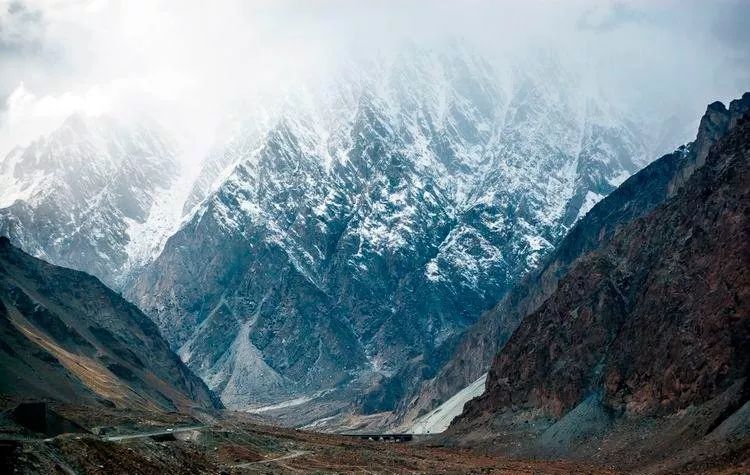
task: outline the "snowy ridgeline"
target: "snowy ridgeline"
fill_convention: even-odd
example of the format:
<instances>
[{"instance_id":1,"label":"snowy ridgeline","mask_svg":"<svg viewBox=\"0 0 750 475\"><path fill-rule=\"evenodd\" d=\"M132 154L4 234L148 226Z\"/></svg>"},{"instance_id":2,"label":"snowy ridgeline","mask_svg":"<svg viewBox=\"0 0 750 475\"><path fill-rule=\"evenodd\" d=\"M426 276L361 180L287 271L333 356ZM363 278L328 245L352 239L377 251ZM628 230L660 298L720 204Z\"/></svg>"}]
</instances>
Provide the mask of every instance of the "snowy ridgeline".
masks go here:
<instances>
[{"instance_id":1,"label":"snowy ridgeline","mask_svg":"<svg viewBox=\"0 0 750 475\"><path fill-rule=\"evenodd\" d=\"M472 399L484 394L487 372L479 378L468 386L453 396L444 403L429 413L417 419L411 427L409 432L415 434L431 434L443 432L447 429L453 419L462 413L465 404Z\"/></svg>"},{"instance_id":2,"label":"snowy ridgeline","mask_svg":"<svg viewBox=\"0 0 750 475\"><path fill-rule=\"evenodd\" d=\"M160 251L163 244L179 223L183 202L194 180L178 162L177 157L180 152L175 140L159 126L147 121L137 124L120 122L104 116L96 117L74 114L65 120L59 128L24 147L18 147L0 162L0 232L26 251L56 264L81 270L94 274L110 286L119 289L130 273L144 264Z\"/></svg>"},{"instance_id":3,"label":"snowy ridgeline","mask_svg":"<svg viewBox=\"0 0 750 475\"><path fill-rule=\"evenodd\" d=\"M238 109L236 123L221 125L217 141L194 174L184 168L178 150L158 127L125 128L76 117L47 139L9 155L0 165L0 208L0 230L27 251L61 265L87 271L120 291L149 315L182 358L232 408L243 409L298 400L351 381L378 389L402 387L420 369L407 363L424 354L449 354L458 335L504 295L509 285L539 262L578 219L646 161L649 144L643 130L600 97L591 97L576 75L550 59L499 71L476 54L460 49L443 52L409 52L378 68L358 68L310 83L287 97ZM389 411L403 394L380 398L373 394L371 411Z\"/></svg>"},{"instance_id":4,"label":"snowy ridgeline","mask_svg":"<svg viewBox=\"0 0 750 475\"><path fill-rule=\"evenodd\" d=\"M207 158L195 189L185 204L186 219L168 242L149 238L141 241L158 254L123 292L155 320L165 336L229 408L248 409L258 402L271 405L333 388L347 380L378 389L402 387L417 369L406 362L425 354L449 354L457 336L504 295L510 284L537 264L581 216L643 164L648 148L642 131L600 97L590 97L575 78L552 60L533 68L525 64L512 72L498 71L472 53L457 50L446 54L408 55L375 72L357 69L289 96L297 99L274 105L265 120L254 121L250 110L240 120L252 125L237 125ZM368 398L368 411L390 411L400 395Z\"/></svg>"}]
</instances>

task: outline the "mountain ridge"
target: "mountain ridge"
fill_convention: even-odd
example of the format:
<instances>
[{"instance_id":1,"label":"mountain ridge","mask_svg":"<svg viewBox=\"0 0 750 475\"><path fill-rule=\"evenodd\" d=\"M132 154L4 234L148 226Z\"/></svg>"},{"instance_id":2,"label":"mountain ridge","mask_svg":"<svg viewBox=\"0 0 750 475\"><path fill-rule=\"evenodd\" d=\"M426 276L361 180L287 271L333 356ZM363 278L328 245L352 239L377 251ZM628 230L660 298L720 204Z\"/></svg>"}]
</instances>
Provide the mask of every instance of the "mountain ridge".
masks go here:
<instances>
[{"instance_id":1,"label":"mountain ridge","mask_svg":"<svg viewBox=\"0 0 750 475\"><path fill-rule=\"evenodd\" d=\"M645 154L642 140L623 122L586 103L584 107L560 94L550 99L544 88L574 87L574 81L543 86L528 76L519 76L519 93L505 100L483 67L460 56L435 59L429 55L414 63L396 63L381 83L364 82L361 95L346 88L309 112L281 117L258 146L230 147L253 152L241 158L219 160L237 165L205 202L125 294L148 312L195 371L211 381L227 403L239 407L282 400L329 389L346 381L368 388L356 403L367 413L389 410L415 381L420 381L449 356L460 333L561 238L587 201L598 200L638 167L631 157ZM252 344L248 354L256 355L250 366L279 382L275 400L257 401L253 397L270 398L273 394L232 377L237 363L237 348L246 348L245 331ZM344 344L346 360L329 358L328 350ZM300 373L317 359L328 369ZM323 111L347 111L322 120L314 117ZM426 77L439 78L423 88L413 80ZM536 118L551 135L526 125ZM334 327L308 312L315 307ZM283 383L287 374L299 387Z\"/></svg>"},{"instance_id":2,"label":"mountain ridge","mask_svg":"<svg viewBox=\"0 0 750 475\"><path fill-rule=\"evenodd\" d=\"M407 422L430 410L469 384L489 369L492 359L510 337L523 317L537 308L553 293L575 259L610 239L620 226L648 213L671 196L699 166L716 140L749 109L750 97L747 93L740 99L731 101L729 109L719 102L709 105L701 121L695 141L653 162L637 173L592 209L582 220L578 222L539 268L525 277L491 310L485 313L474 327L468 330L455 355L440 371L437 377L429 381L409 400L404 401L398 411L397 419Z\"/></svg>"},{"instance_id":3,"label":"mountain ridge","mask_svg":"<svg viewBox=\"0 0 750 475\"><path fill-rule=\"evenodd\" d=\"M2 362L1 392L5 395L23 399L38 399L72 403L81 403L157 411L173 410L190 411L221 407L204 383L192 374L162 340L154 323L134 306L106 287L97 279L85 273L52 265L30 256L12 245L8 237L0 236L0 318L2 325L0 340L0 355Z\"/></svg>"},{"instance_id":4,"label":"mountain ridge","mask_svg":"<svg viewBox=\"0 0 750 475\"><path fill-rule=\"evenodd\" d=\"M517 453L616 460L623 466L641 470L656 462L666 472L686 463L698 466L734 451L745 451L748 429L746 422L748 358L744 349L750 339L750 327L747 291L750 287L745 263L750 256L748 222L750 158L750 93L726 107L712 103L702 121L697 141L684 154L681 168L676 169L666 200L652 211L625 224L608 240L576 259L549 298L527 315L494 360L484 395L469 402L444 437L451 441L492 444ZM621 452L621 446L628 446L628 457ZM514 445L521 438L525 444Z\"/></svg>"},{"instance_id":5,"label":"mountain ridge","mask_svg":"<svg viewBox=\"0 0 750 475\"><path fill-rule=\"evenodd\" d=\"M159 216L158 204L174 192L173 185L179 181L181 172L177 163L178 146L167 133L152 121L142 119L136 124L125 123L103 116L96 118L74 113L54 132L33 142L27 147L14 150L0 162L0 184L4 185L0 198L0 235L9 236L13 242L33 254L58 264L95 274L112 287L121 289L132 273L158 250L158 240L149 238L149 232L159 234L159 230L149 230L153 218L164 220L167 216Z\"/></svg>"}]
</instances>

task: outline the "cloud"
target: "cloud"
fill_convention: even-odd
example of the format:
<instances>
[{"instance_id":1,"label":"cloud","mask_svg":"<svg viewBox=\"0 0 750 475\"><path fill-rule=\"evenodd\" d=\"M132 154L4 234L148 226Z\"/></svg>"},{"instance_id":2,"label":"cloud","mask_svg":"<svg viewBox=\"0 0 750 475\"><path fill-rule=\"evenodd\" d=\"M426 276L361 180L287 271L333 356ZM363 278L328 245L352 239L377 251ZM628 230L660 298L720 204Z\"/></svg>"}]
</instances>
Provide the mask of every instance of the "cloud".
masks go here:
<instances>
[{"instance_id":1,"label":"cloud","mask_svg":"<svg viewBox=\"0 0 750 475\"><path fill-rule=\"evenodd\" d=\"M738 61L742 61L746 64L750 63L750 2L743 0L733 0L717 4L717 13L712 32L720 43L725 47L721 50L726 52ZM744 77L750 79L748 75Z\"/></svg>"},{"instance_id":2,"label":"cloud","mask_svg":"<svg viewBox=\"0 0 750 475\"><path fill-rule=\"evenodd\" d=\"M579 19L577 24L579 28L585 30L608 31L630 23L635 23L644 21L648 18L645 13L626 3L621 2L609 3L603 2L598 5L584 12Z\"/></svg>"},{"instance_id":3,"label":"cloud","mask_svg":"<svg viewBox=\"0 0 750 475\"><path fill-rule=\"evenodd\" d=\"M749 4L743 0L627 0L536 0L527 2L494 0L428 0L376 1L320 0L311 3L288 0L218 0L209 4L202 0L0 0L0 154L9 147L22 123L38 133L46 133L48 120L67 111L105 109L110 113L151 112L168 125L176 124L191 135L210 134L209 128L245 97L277 93L287 85L304 85L310 76L332 71L348 58L398 52L406 42L428 47L459 38L493 60L536 55L540 51L555 51L571 65L584 65L591 80L614 100L644 114L665 115L682 104L688 110L683 113L697 115L707 102L736 95L748 76L748 31L744 24ZM34 98L15 105L11 126L8 100L20 87Z\"/></svg>"},{"instance_id":4,"label":"cloud","mask_svg":"<svg viewBox=\"0 0 750 475\"><path fill-rule=\"evenodd\" d=\"M0 120L7 107L7 102L14 79L9 80L9 76L13 76L11 61L27 55L38 53L42 49L44 25L41 11L29 8L26 4L18 0L14 0L4 4L0 2L0 65L7 66L3 68L3 74L0 78Z\"/></svg>"},{"instance_id":5,"label":"cloud","mask_svg":"<svg viewBox=\"0 0 750 475\"><path fill-rule=\"evenodd\" d=\"M40 131L49 131L58 125L67 117L74 113L81 113L91 115L97 115L105 111L108 105L107 95L97 88L88 91L81 95L71 92L67 92L60 95L45 95L40 97L21 83L8 96L5 101L4 118L3 126L0 130L0 141L6 142L8 147L18 144L27 143L38 137Z\"/></svg>"},{"instance_id":6,"label":"cloud","mask_svg":"<svg viewBox=\"0 0 750 475\"><path fill-rule=\"evenodd\" d=\"M12 0L0 11L0 55L23 55L35 53L41 50L43 42L44 26L42 11L31 8L20 0Z\"/></svg>"},{"instance_id":7,"label":"cloud","mask_svg":"<svg viewBox=\"0 0 750 475\"><path fill-rule=\"evenodd\" d=\"M61 69L65 63L59 44L48 39L48 23L41 4L20 0L0 1L0 72L0 126L6 123L10 96L22 80L37 85L47 84Z\"/></svg>"}]
</instances>

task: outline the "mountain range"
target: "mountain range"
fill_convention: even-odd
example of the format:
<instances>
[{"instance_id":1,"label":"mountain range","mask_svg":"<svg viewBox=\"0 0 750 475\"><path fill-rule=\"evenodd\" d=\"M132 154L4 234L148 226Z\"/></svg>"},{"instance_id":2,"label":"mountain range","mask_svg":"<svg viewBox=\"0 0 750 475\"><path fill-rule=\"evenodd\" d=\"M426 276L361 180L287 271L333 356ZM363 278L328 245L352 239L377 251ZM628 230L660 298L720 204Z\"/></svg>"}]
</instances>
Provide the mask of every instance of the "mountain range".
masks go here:
<instances>
[{"instance_id":1,"label":"mountain range","mask_svg":"<svg viewBox=\"0 0 750 475\"><path fill-rule=\"evenodd\" d=\"M167 242L162 252L124 293L153 318L184 360L230 407L247 408L308 396L350 385L358 388L357 406L366 414L391 410L413 384L431 376L450 357L462 333L550 250L581 215L641 166L648 150L636 127L604 105L586 96L551 62L547 74L514 71L512 91L504 91L490 66L473 55L434 55L417 58L405 55L382 70L382 77L349 79L321 98L313 91L296 105L281 109L267 133L229 144L229 151L219 155L234 167Z\"/></svg>"},{"instance_id":2,"label":"mountain range","mask_svg":"<svg viewBox=\"0 0 750 475\"><path fill-rule=\"evenodd\" d=\"M150 254L157 251L170 215L169 210L162 209L170 202L173 185L181 179L181 171L177 163L178 147L169 134L153 122L139 121L137 125L125 124L106 117L94 118L76 114L67 119L57 130L25 147L17 147L0 162L0 232L28 252L56 264L81 270L96 275L113 288L121 289L133 270L138 268Z\"/></svg>"},{"instance_id":3,"label":"mountain range","mask_svg":"<svg viewBox=\"0 0 750 475\"><path fill-rule=\"evenodd\" d=\"M487 372L497 352L501 350L525 316L539 308L556 290L559 282L566 275L574 261L606 242L624 225L651 212L674 194L677 187L704 161L709 149L748 111L748 94L732 102L728 110L719 102L710 105L700 124L696 139L690 143L648 165L600 202L570 230L568 234L539 266L518 282L494 308L482 315L478 322L466 332L456 352L435 377L425 382L413 398L404 401L398 411L400 421L411 421L437 406Z\"/></svg>"},{"instance_id":4,"label":"mountain range","mask_svg":"<svg viewBox=\"0 0 750 475\"><path fill-rule=\"evenodd\" d=\"M301 447L268 462L304 457L321 439L240 430L263 416L278 424L320 431L399 431L436 434L426 444L468 447L505 457L567 459L647 473L705 472L708 467L738 465L750 452L750 358L750 273L750 92L728 104L709 104L694 140L651 162L657 151L681 141L673 120L660 127L622 112L593 88L585 74L564 69L554 57L520 58L502 67L458 45L446 50L405 49L393 57L346 65L333 77L316 77L268 102L240 102L238 119L227 120L197 171L186 166L184 152L165 128L146 118L126 120L75 114L51 133L4 156L0 168L0 403L21 405L0 415L0 422L24 433L23 411L36 410L42 420L52 413L22 401L44 401L89 423L111 413L140 429L156 421L190 421L175 438L174 428L131 435L151 441L137 447L164 467L183 466L187 456L195 466L247 468L284 447ZM55 468L77 442L56 440L32 465ZM226 454L196 453L190 444L199 440ZM117 436L92 443L92 453L119 440Z\"/></svg>"},{"instance_id":5,"label":"mountain range","mask_svg":"<svg viewBox=\"0 0 750 475\"><path fill-rule=\"evenodd\" d=\"M590 209L646 163L656 147L674 140L662 131L647 130L589 88L583 75L564 69L555 58L521 59L502 69L463 47L441 51L406 50L394 58L349 67L336 77L318 80L270 105L248 109L245 117L221 134L195 180L180 165L180 150L162 127L145 120L134 126L104 118L72 116L56 132L12 153L3 160L0 232L29 253L57 264L91 273L126 297L152 318L170 345L230 408L257 410L292 403L304 417L289 423L308 423L346 411L368 415L396 410L403 416L424 412L481 375L469 370L425 404L413 402L424 381L439 381L471 328L529 271L536 268ZM484 357L473 360L484 371L496 347L490 344ZM302 412L299 401L323 407Z\"/></svg>"}]
</instances>

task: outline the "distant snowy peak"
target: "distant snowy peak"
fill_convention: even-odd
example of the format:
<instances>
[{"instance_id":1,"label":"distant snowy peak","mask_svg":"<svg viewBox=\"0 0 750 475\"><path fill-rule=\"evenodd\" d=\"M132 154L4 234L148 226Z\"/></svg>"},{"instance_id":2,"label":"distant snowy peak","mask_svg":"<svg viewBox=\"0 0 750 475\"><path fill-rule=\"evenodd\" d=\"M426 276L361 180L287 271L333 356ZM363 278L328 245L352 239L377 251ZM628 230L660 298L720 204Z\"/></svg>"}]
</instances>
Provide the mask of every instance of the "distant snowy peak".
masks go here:
<instances>
[{"instance_id":1,"label":"distant snowy peak","mask_svg":"<svg viewBox=\"0 0 750 475\"><path fill-rule=\"evenodd\" d=\"M536 179L552 171L560 182L575 180L581 168L600 166L595 186L617 185L645 162L646 153L642 132L609 104L585 91L578 76L551 60L530 66L497 69L478 56L458 47L447 52L432 52L409 56L406 52L381 64L373 72L356 63L335 79L328 78L295 91L269 111L259 108L250 112L242 128L215 148L208 158L185 211L216 190L240 162L257 159L261 150L278 139L280 132L301 143L309 159L321 162L329 173L336 173L331 164L372 167L375 163L350 162L352 152L363 138L390 141L420 173L434 175L443 193L451 193L453 203L468 206L482 198L477 181L487 182L485 175L508 169L515 175L527 175L530 170ZM570 156L578 159L573 168L557 168L556 156L567 162ZM564 206L559 206L559 213L564 213Z\"/></svg>"},{"instance_id":2,"label":"distant snowy peak","mask_svg":"<svg viewBox=\"0 0 750 475\"><path fill-rule=\"evenodd\" d=\"M60 127L47 136L39 138L24 148L16 148L3 161L0 170L6 179L13 179L28 191L28 200L39 193L52 192L48 186L80 185L69 189L70 193L83 197L90 197L108 186L112 186L114 177L127 171L139 172L136 178L146 183L164 180L164 171L174 169L174 153L176 146L162 130L146 128L142 125L126 126L106 117L87 117L80 114L74 114L64 121ZM45 180L45 187L30 185L40 181ZM158 171L156 177L145 172ZM155 161L159 161L159 166L153 166Z\"/></svg>"},{"instance_id":3,"label":"distant snowy peak","mask_svg":"<svg viewBox=\"0 0 750 475\"><path fill-rule=\"evenodd\" d=\"M0 193L0 231L28 252L45 258L55 263L93 273L113 286L122 278L123 272L133 268L129 261L144 259L135 256L141 248L154 247L137 243L154 235L155 222L164 220L156 209L160 203L173 208L182 204L165 203L165 192L175 196L173 186L179 179L176 142L157 125L145 119L135 123L123 123L107 117L91 117L77 114L67 118L58 129L23 148L14 150L0 164L0 181L5 185Z\"/></svg>"},{"instance_id":4,"label":"distant snowy peak","mask_svg":"<svg viewBox=\"0 0 750 475\"><path fill-rule=\"evenodd\" d=\"M466 194L477 168L484 162L483 148L493 129L498 107L497 100L499 94L487 73L490 67L482 62L482 69L467 72L465 64L448 64L435 55L415 61L402 57L390 64L389 69L363 70L360 65L352 66L335 80L323 79L293 92L284 100L266 109L256 107L248 111L248 118L211 151L183 211L187 214L212 193L218 192L223 183L234 183L245 180L234 175L271 178L279 175L285 166L295 168L318 167L324 181L349 180L349 186L358 186L379 168L385 170L390 166L386 156L363 158L363 154L377 153L378 144L384 144L402 154L416 173L432 176L443 181L440 186L446 192ZM349 177L336 177L348 169ZM322 213L322 202L314 207ZM254 206L244 206L252 211Z\"/></svg>"}]
</instances>

